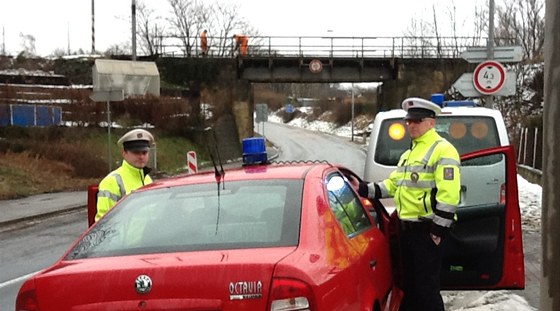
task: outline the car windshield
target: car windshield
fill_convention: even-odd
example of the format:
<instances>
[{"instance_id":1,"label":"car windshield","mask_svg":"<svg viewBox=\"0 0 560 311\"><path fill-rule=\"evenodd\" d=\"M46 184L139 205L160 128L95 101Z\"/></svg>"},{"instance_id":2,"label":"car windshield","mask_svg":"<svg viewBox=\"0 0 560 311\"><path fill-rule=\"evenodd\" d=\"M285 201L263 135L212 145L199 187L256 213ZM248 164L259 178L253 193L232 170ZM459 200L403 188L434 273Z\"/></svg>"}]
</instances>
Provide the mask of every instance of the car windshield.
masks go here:
<instances>
[{"instance_id":1,"label":"car windshield","mask_svg":"<svg viewBox=\"0 0 560 311\"><path fill-rule=\"evenodd\" d=\"M169 252L293 246L298 243L302 188L303 180L287 179L274 180L227 181L223 187L214 183L179 186L132 193L85 235L66 257L67 260L83 258Z\"/></svg>"},{"instance_id":2,"label":"car windshield","mask_svg":"<svg viewBox=\"0 0 560 311\"><path fill-rule=\"evenodd\" d=\"M455 146L460 155L477 150L500 146L498 133L494 119L490 117L476 116L439 116L436 120L435 129L441 137L446 139ZM406 126L403 119L396 118L384 120L381 125L375 153L375 162L384 165L393 166L397 164L400 157L410 146L410 138L406 130Z\"/></svg>"}]
</instances>

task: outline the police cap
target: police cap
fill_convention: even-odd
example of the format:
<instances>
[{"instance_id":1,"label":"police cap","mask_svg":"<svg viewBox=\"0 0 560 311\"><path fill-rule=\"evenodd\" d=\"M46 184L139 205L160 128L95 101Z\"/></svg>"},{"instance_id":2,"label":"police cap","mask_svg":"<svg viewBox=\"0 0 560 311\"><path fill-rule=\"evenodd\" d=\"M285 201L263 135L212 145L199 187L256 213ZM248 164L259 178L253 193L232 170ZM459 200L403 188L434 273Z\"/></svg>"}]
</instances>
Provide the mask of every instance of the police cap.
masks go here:
<instances>
[{"instance_id":1,"label":"police cap","mask_svg":"<svg viewBox=\"0 0 560 311\"><path fill-rule=\"evenodd\" d=\"M124 150L129 151L148 151L153 144L154 143L154 139L151 133L143 129L135 129L130 131L125 134L118 140L118 144L122 144Z\"/></svg>"},{"instance_id":2,"label":"police cap","mask_svg":"<svg viewBox=\"0 0 560 311\"><path fill-rule=\"evenodd\" d=\"M428 100L420 98L406 98L402 103L402 107L407 113L404 120L417 119L430 118L434 118L440 114L441 110L440 106Z\"/></svg>"}]
</instances>

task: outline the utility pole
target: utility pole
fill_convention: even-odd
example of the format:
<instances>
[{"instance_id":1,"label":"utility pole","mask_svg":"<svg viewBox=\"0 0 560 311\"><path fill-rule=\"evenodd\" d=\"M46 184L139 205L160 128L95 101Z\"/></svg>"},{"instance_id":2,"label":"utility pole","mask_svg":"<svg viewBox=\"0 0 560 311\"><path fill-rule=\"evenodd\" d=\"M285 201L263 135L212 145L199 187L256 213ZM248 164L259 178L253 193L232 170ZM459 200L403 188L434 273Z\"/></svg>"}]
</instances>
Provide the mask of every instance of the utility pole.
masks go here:
<instances>
[{"instance_id":1,"label":"utility pole","mask_svg":"<svg viewBox=\"0 0 560 311\"><path fill-rule=\"evenodd\" d=\"M560 112L557 105L560 98L560 58L557 48L560 44L560 37L558 33L560 26L560 6L557 0L546 0L545 9L545 31L544 54L544 98L543 127L544 131L543 140L543 164L542 207L541 218L542 254L540 298L539 310L547 311L560 310L560 238L558 234L558 225L560 221L560 197L556 195L560 178L560 166L556 164L560 159L560 139L557 128L557 121L560 116Z\"/></svg>"},{"instance_id":2,"label":"utility pole","mask_svg":"<svg viewBox=\"0 0 560 311\"><path fill-rule=\"evenodd\" d=\"M70 33L69 20L67 23L67 53L69 56L71 52L70 49Z\"/></svg>"},{"instance_id":3,"label":"utility pole","mask_svg":"<svg viewBox=\"0 0 560 311\"><path fill-rule=\"evenodd\" d=\"M3 38L2 41L2 55L6 55L5 46L5 30L3 25L2 38Z\"/></svg>"},{"instance_id":4,"label":"utility pole","mask_svg":"<svg viewBox=\"0 0 560 311\"><path fill-rule=\"evenodd\" d=\"M351 84L352 89L351 94L351 132L351 141L354 141L354 96L354 83Z\"/></svg>"},{"instance_id":5,"label":"utility pole","mask_svg":"<svg viewBox=\"0 0 560 311\"><path fill-rule=\"evenodd\" d=\"M131 17L132 15L132 61L136 61L136 0L132 0L131 10L132 12Z\"/></svg>"},{"instance_id":6,"label":"utility pole","mask_svg":"<svg viewBox=\"0 0 560 311\"><path fill-rule=\"evenodd\" d=\"M487 59L491 61L494 57L494 15L495 7L494 0L489 0L489 23L488 30L487 53ZM494 103L494 99L493 95L489 95L487 96L486 97L485 106L491 108L493 108L492 107Z\"/></svg>"},{"instance_id":7,"label":"utility pole","mask_svg":"<svg viewBox=\"0 0 560 311\"><path fill-rule=\"evenodd\" d=\"M95 8L95 0L91 0L91 14L92 22L91 20L92 34L92 40L91 53L94 54L95 54L95 12L94 14Z\"/></svg>"}]
</instances>

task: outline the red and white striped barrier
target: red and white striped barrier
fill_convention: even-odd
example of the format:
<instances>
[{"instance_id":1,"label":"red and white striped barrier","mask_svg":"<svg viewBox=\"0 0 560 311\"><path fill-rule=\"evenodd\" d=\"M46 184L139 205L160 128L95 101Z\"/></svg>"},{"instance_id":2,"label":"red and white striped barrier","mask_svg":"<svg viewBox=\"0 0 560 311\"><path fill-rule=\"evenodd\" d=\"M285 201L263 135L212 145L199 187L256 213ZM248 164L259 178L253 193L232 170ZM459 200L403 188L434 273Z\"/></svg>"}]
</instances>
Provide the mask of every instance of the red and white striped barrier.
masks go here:
<instances>
[{"instance_id":1,"label":"red and white striped barrier","mask_svg":"<svg viewBox=\"0 0 560 311\"><path fill-rule=\"evenodd\" d=\"M188 151L187 154L187 164L188 174L194 174L198 172L197 163L196 151Z\"/></svg>"}]
</instances>

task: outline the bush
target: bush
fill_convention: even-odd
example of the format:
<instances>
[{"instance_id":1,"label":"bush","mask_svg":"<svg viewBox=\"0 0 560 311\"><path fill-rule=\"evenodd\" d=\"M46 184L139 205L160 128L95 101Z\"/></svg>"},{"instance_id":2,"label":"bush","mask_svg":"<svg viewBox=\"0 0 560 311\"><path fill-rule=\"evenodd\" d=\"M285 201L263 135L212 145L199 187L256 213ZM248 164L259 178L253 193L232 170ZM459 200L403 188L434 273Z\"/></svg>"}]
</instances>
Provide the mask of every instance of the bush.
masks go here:
<instances>
[{"instance_id":1,"label":"bush","mask_svg":"<svg viewBox=\"0 0 560 311\"><path fill-rule=\"evenodd\" d=\"M61 162L66 164L73 168L73 177L82 178L99 178L104 176L108 170L108 165L106 161L101 158L99 149L96 147L85 143L79 142L73 144L66 142L60 142L56 144L48 144L44 143L38 145L34 148L37 153L42 155L50 160Z\"/></svg>"}]
</instances>

